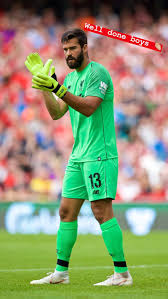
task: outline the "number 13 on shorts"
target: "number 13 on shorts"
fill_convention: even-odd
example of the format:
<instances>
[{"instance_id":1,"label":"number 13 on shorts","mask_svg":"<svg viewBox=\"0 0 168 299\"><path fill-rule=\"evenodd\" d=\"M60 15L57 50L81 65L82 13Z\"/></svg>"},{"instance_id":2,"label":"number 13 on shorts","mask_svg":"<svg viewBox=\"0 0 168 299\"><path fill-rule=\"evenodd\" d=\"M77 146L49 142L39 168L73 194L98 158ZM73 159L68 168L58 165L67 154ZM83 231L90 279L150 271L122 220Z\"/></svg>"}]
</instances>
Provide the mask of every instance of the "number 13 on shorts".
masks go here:
<instances>
[{"instance_id":1,"label":"number 13 on shorts","mask_svg":"<svg viewBox=\"0 0 168 299\"><path fill-rule=\"evenodd\" d=\"M99 173L95 173L92 175L91 173L89 177L90 179L92 189L97 188L99 188L101 185L100 174Z\"/></svg>"},{"instance_id":2,"label":"number 13 on shorts","mask_svg":"<svg viewBox=\"0 0 168 299\"><path fill-rule=\"evenodd\" d=\"M89 200L91 201L96 200L107 198L110 198L115 199L117 189L118 171L118 160L119 159L115 158L114 159L110 159L106 160L98 161L87 162L83 163L83 174L87 191Z\"/></svg>"}]
</instances>

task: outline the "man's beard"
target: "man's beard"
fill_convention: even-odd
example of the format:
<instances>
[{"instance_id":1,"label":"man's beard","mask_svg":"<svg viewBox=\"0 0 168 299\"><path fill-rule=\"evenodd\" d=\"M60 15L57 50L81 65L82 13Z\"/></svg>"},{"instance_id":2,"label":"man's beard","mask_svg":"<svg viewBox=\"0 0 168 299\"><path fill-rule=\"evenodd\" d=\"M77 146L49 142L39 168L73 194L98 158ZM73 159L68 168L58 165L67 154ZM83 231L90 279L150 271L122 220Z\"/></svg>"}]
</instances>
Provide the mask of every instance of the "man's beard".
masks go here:
<instances>
[{"instance_id":1,"label":"man's beard","mask_svg":"<svg viewBox=\"0 0 168 299\"><path fill-rule=\"evenodd\" d=\"M83 51L81 50L80 54L76 57L78 58L75 58L71 56L69 56L66 60L67 64L70 69L76 69L80 67L84 59ZM75 60L70 60L68 59L72 58Z\"/></svg>"}]
</instances>

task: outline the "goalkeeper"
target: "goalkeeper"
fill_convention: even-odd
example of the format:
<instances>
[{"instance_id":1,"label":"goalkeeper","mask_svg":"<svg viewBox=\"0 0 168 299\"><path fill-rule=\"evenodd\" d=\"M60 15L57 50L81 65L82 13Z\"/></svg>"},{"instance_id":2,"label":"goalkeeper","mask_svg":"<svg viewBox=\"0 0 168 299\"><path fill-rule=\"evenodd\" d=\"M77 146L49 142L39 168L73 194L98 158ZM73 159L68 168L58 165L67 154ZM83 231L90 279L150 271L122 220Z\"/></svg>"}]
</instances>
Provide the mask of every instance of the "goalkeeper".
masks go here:
<instances>
[{"instance_id":1,"label":"goalkeeper","mask_svg":"<svg viewBox=\"0 0 168 299\"><path fill-rule=\"evenodd\" d=\"M43 91L43 94L46 106L53 120L60 119L69 109L74 139L74 144L65 173L63 182L62 197L60 208L60 225L57 236L57 263L55 271L51 274L41 279L31 281L31 284L56 284L60 283L65 284L69 283L68 267L72 249L75 243L77 236L77 218L81 207L85 200L91 201L91 208L96 219L99 223L102 231L102 235L108 252L112 257L114 265L114 274L102 282L96 283L94 285L110 286L113 285L132 285L132 278L128 270L123 249L122 231L113 213L112 202L116 196L118 173L118 155L117 151L114 120L113 101L114 94L112 80L107 70L100 64L89 60L88 52L87 39L85 32L80 29L74 29L64 33L61 40L67 65L75 71L68 74L65 79L63 86L58 83L53 66L49 76L49 71L53 60L48 60L44 67L40 58L37 53L33 53L28 56L25 63L30 72L33 74L32 87Z\"/></svg>"}]
</instances>

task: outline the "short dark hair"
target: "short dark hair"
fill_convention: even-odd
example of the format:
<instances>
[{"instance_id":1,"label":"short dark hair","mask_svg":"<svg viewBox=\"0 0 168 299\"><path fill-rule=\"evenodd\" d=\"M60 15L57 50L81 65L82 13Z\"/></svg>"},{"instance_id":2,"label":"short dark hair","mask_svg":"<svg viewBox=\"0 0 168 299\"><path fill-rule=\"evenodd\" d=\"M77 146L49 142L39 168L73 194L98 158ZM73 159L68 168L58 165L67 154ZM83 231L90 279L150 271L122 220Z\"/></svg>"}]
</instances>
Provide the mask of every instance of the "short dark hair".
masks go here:
<instances>
[{"instance_id":1,"label":"short dark hair","mask_svg":"<svg viewBox=\"0 0 168 299\"><path fill-rule=\"evenodd\" d=\"M71 39L73 38L77 38L80 45L82 49L85 43L86 45L87 43L87 36L86 34L83 30L76 28L71 30L65 32L65 34L64 32L61 39L61 43L67 42Z\"/></svg>"}]
</instances>

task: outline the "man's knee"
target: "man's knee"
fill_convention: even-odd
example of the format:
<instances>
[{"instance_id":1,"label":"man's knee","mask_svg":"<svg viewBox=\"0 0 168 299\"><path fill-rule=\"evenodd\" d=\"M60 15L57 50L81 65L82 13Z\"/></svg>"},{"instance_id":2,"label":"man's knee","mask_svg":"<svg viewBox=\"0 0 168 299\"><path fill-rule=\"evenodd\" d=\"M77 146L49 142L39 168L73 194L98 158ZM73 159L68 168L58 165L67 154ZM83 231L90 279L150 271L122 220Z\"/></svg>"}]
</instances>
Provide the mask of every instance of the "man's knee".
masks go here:
<instances>
[{"instance_id":1,"label":"man's knee","mask_svg":"<svg viewBox=\"0 0 168 299\"><path fill-rule=\"evenodd\" d=\"M103 215L99 212L95 213L94 214L95 218L99 223L100 224L101 224L106 221L103 219L105 219L104 215Z\"/></svg>"},{"instance_id":2,"label":"man's knee","mask_svg":"<svg viewBox=\"0 0 168 299\"><path fill-rule=\"evenodd\" d=\"M67 198L63 197L61 201L60 210L59 208L59 213L61 221L65 222L69 222L77 220L78 215L81 207L84 201L85 200L79 199Z\"/></svg>"},{"instance_id":3,"label":"man's knee","mask_svg":"<svg viewBox=\"0 0 168 299\"><path fill-rule=\"evenodd\" d=\"M67 221L67 218L69 221L70 216L71 212L70 214L70 209L69 208L65 206L61 206L59 210L60 220L63 221Z\"/></svg>"},{"instance_id":4,"label":"man's knee","mask_svg":"<svg viewBox=\"0 0 168 299\"><path fill-rule=\"evenodd\" d=\"M73 209L71 205L64 202L62 202L59 210L60 220L64 222L71 222L77 220L78 212L75 208Z\"/></svg>"},{"instance_id":5,"label":"man's knee","mask_svg":"<svg viewBox=\"0 0 168 299\"><path fill-rule=\"evenodd\" d=\"M102 208L99 204L95 203L97 204L92 205L92 211L96 220L101 224L101 222L102 224L104 219L103 206Z\"/></svg>"},{"instance_id":6,"label":"man's knee","mask_svg":"<svg viewBox=\"0 0 168 299\"><path fill-rule=\"evenodd\" d=\"M91 206L92 208L93 213L97 221L101 224L107 221L113 217L113 215L112 204L111 199L101 200L92 202Z\"/></svg>"}]
</instances>

